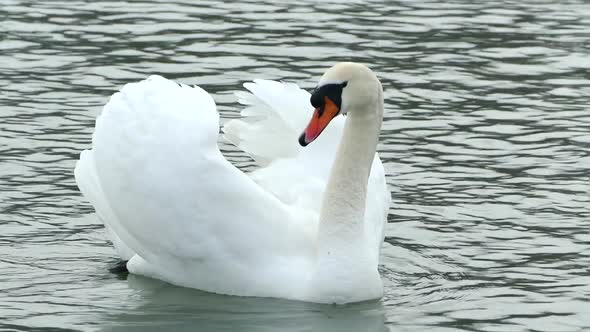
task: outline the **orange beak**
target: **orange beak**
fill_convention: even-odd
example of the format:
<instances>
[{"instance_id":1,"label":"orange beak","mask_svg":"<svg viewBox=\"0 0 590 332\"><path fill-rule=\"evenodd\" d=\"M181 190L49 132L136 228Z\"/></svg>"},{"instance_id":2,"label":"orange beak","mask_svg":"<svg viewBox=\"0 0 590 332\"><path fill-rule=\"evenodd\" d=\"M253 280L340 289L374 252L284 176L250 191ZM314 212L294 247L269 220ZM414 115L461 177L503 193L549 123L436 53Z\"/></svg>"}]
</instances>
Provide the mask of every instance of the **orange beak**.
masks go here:
<instances>
[{"instance_id":1,"label":"orange beak","mask_svg":"<svg viewBox=\"0 0 590 332\"><path fill-rule=\"evenodd\" d=\"M339 109L331 99L327 97L324 97L324 105L318 108L316 108L310 121L308 125L304 131L299 138L299 142L302 146L306 146L315 140L322 132L327 126L334 117L339 114Z\"/></svg>"}]
</instances>

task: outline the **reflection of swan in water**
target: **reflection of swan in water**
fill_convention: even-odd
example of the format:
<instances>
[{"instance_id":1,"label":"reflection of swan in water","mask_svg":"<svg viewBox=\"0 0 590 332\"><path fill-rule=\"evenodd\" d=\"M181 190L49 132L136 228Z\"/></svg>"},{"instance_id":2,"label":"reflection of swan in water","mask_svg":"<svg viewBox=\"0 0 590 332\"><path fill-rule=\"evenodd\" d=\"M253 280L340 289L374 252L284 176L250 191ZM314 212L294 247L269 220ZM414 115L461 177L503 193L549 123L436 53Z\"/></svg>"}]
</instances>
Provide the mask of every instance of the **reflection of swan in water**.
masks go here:
<instances>
[{"instance_id":1,"label":"reflection of swan in water","mask_svg":"<svg viewBox=\"0 0 590 332\"><path fill-rule=\"evenodd\" d=\"M385 325L384 308L381 302L374 301L342 306L325 305L265 298L235 297L220 295L189 289L172 286L159 281L130 275L128 279L129 285L141 294L137 300L137 307L103 317L99 323L103 327L101 331L117 332L154 331L243 331L320 331L324 332L337 331L386 331Z\"/></svg>"}]
</instances>

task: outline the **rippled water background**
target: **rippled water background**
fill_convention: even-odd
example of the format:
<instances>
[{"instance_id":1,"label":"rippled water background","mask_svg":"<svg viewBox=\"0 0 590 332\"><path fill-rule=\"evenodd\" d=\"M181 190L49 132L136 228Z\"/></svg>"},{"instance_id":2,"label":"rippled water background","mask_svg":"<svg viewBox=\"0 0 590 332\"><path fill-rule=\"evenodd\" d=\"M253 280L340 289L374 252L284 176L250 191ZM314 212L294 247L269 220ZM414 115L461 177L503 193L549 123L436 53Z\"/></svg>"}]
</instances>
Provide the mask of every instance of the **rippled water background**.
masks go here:
<instances>
[{"instance_id":1,"label":"rippled water background","mask_svg":"<svg viewBox=\"0 0 590 332\"><path fill-rule=\"evenodd\" d=\"M165 330L308 331L577 331L590 330L590 4L580 1L442 1L329 3L320 1L230 3L219 1L0 1L0 331L152 331ZM326 67L341 59L369 63L383 81L386 99L386 118L379 148L386 165L393 197L381 269L387 293L382 302L336 307L305 304L278 300L234 298L179 288L143 278L115 276L106 270L116 259L99 221L75 185L72 171L80 150L89 147L95 117L109 96L124 84L157 73L186 83L199 84L213 94L225 119L237 116L239 108L232 93L252 78L286 79L310 89ZM247 171L253 166L244 155L224 143L225 153Z\"/></svg>"}]
</instances>

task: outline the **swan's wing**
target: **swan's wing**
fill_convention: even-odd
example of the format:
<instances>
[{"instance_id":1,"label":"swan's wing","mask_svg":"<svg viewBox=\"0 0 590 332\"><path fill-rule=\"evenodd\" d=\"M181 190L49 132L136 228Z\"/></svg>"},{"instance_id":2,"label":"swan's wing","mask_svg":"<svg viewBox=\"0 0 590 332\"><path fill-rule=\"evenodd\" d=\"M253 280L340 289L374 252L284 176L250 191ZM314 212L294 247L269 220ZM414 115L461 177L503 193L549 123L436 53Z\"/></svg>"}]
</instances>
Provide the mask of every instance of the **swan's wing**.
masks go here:
<instances>
[{"instance_id":1,"label":"swan's wing","mask_svg":"<svg viewBox=\"0 0 590 332\"><path fill-rule=\"evenodd\" d=\"M243 85L250 92L237 92L238 101L246 107L241 111L242 118L228 121L222 129L226 139L250 155L262 166L267 166L272 163L280 162L280 169L290 168L290 161L295 160L299 163L305 163L292 170L298 170L307 177L319 177L323 179L327 178L344 126L344 117L340 116L334 119L314 143L304 148L299 145L298 138L309 121L313 112L313 108L309 102L310 94L293 83L279 82L267 80L254 80Z\"/></svg>"},{"instance_id":2,"label":"swan's wing","mask_svg":"<svg viewBox=\"0 0 590 332\"><path fill-rule=\"evenodd\" d=\"M223 128L225 138L254 158L259 164L264 165L275 159L292 157L298 155L300 148L297 139L298 132L304 127L311 113L309 101L310 95L307 91L300 89L296 84L279 82L267 80L254 80L254 82L245 83L244 87L251 92L237 92L238 101L246 107L241 111L242 118L228 121Z\"/></svg>"},{"instance_id":3,"label":"swan's wing","mask_svg":"<svg viewBox=\"0 0 590 332\"><path fill-rule=\"evenodd\" d=\"M224 137L229 141L253 157L259 164L264 166L276 160L299 157L303 155L313 158L320 158L321 160L313 159L317 164L330 166L343 129L344 121L343 117L336 118L313 144L305 148L301 147L298 142L298 138L309 121L314 110L309 101L311 95L294 83L272 81L258 79L243 85L250 92L237 92L238 101L246 107L241 111L242 118L228 121L223 127Z\"/></svg>"},{"instance_id":4,"label":"swan's wing","mask_svg":"<svg viewBox=\"0 0 590 332\"><path fill-rule=\"evenodd\" d=\"M263 269L265 264L277 264L272 259L305 254L310 246L302 229L293 225L293 215L286 206L229 163L221 154L217 145L219 117L213 99L203 89L177 84L158 76L153 76L141 82L129 84L112 97L97 120L92 149L84 152L75 172L77 183L84 194L92 203L109 228L126 247L152 266L163 268L183 266L203 267L209 276L221 273L244 273L258 268ZM190 280L170 280L174 278L160 271L153 274L158 277L179 284L189 284ZM183 278L194 278L194 273L178 273ZM202 285L198 288L216 290Z\"/></svg>"},{"instance_id":5,"label":"swan's wing","mask_svg":"<svg viewBox=\"0 0 590 332\"><path fill-rule=\"evenodd\" d=\"M249 92L236 92L240 104L247 106L241 111L242 118L228 121L223 128L225 138L252 156L263 167L251 173L252 179L285 203L298 207L302 210L315 212L317 217L331 168L344 127L345 117L339 116L333 119L321 135L311 144L304 148L299 145L298 138L312 116L313 108L309 102L310 94L293 83L287 83L265 80L256 80L243 85ZM374 244L377 254L383 239L383 230L390 203L390 193L386 188L384 168L377 153L371 171L368 188L365 221L367 236Z\"/></svg>"}]
</instances>

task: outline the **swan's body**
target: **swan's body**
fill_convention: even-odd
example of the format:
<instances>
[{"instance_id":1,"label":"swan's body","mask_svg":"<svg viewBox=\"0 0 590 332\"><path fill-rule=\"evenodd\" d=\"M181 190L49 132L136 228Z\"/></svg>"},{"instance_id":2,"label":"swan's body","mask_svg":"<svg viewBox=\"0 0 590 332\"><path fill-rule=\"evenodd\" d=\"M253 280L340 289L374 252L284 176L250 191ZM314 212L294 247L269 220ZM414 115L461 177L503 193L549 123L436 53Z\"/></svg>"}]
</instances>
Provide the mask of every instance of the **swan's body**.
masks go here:
<instances>
[{"instance_id":1,"label":"swan's body","mask_svg":"<svg viewBox=\"0 0 590 332\"><path fill-rule=\"evenodd\" d=\"M341 94L341 113L348 112L348 120L338 116L315 142L304 149L297 144L297 137L311 116L310 95L293 84L259 81L245 85L253 94L239 94L242 103L249 106L242 112L246 119L229 121L224 127L225 137L254 157L262 168L245 175L225 159L218 148L219 117L212 99L204 90L177 84L157 76L126 86L113 96L97 120L92 149L83 152L75 170L77 183L84 194L94 206L121 257L129 260L127 266L130 272L164 280L174 284L229 295L272 297L327 303L346 303L378 298L382 295L382 285L377 269L379 252L390 199L381 162L375 152L383 111L381 86L370 70L363 66L347 63L334 66L323 76L320 86L346 81L348 86ZM300 139L305 146L322 132L310 124Z\"/></svg>"}]
</instances>

